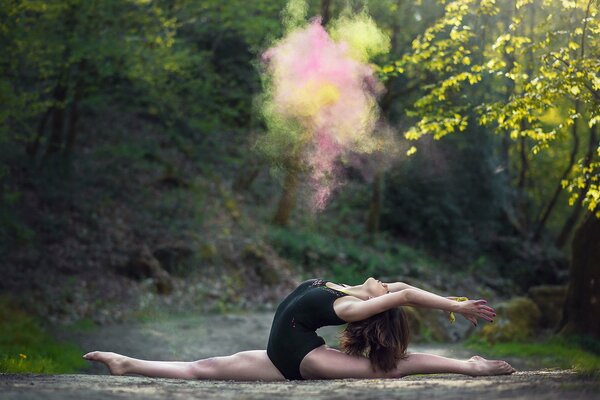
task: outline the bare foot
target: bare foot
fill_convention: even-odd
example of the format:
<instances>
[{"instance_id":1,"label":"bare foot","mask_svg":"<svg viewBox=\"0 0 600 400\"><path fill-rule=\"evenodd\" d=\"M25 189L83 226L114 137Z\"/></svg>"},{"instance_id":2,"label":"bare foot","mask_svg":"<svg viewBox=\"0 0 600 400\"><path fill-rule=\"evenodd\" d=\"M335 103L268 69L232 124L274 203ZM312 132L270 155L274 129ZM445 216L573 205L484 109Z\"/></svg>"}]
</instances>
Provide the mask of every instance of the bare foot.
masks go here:
<instances>
[{"instance_id":1,"label":"bare foot","mask_svg":"<svg viewBox=\"0 0 600 400\"><path fill-rule=\"evenodd\" d=\"M111 375L123 375L127 373L127 369L130 363L128 357L112 352L107 352L96 351L92 352L89 352L82 357L91 361L95 361L103 363L109 368Z\"/></svg>"},{"instance_id":2,"label":"bare foot","mask_svg":"<svg viewBox=\"0 0 600 400\"><path fill-rule=\"evenodd\" d=\"M467 362L473 365L472 366L471 372L469 375L476 376L499 375L511 374L517 371L506 362L501 360L488 360L482 357L478 356L472 356Z\"/></svg>"}]
</instances>

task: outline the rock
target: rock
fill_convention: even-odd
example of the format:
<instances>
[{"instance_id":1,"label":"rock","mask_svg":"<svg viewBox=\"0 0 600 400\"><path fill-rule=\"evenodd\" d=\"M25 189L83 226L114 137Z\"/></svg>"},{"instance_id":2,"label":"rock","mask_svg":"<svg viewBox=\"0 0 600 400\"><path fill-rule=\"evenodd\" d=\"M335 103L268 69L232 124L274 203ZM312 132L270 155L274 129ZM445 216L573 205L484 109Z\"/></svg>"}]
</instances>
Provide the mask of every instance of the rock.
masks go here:
<instances>
[{"instance_id":1,"label":"rock","mask_svg":"<svg viewBox=\"0 0 600 400\"><path fill-rule=\"evenodd\" d=\"M283 259L270 247L266 245L258 243L249 243L244 248L242 254L242 261L246 267L252 268L263 283L270 286L278 284L289 275L291 267L287 261Z\"/></svg>"},{"instance_id":2,"label":"rock","mask_svg":"<svg viewBox=\"0 0 600 400\"><path fill-rule=\"evenodd\" d=\"M170 275L162 267L159 261L155 258L150 250L147 246L143 246L140 250L131 255L127 263L123 266L118 268L117 272L136 280L141 280L150 278L154 281L156 290L160 294L168 294L172 292L173 288L173 284Z\"/></svg>"},{"instance_id":3,"label":"rock","mask_svg":"<svg viewBox=\"0 0 600 400\"><path fill-rule=\"evenodd\" d=\"M408 320L410 335L411 340L418 342L428 342L436 340L442 340L445 338L440 338L438 334L432 333L432 329L429 327L421 310L411 307L402 307Z\"/></svg>"},{"instance_id":4,"label":"rock","mask_svg":"<svg viewBox=\"0 0 600 400\"><path fill-rule=\"evenodd\" d=\"M190 262L194 253L193 249L185 243L179 242L162 245L153 252L154 257L159 261L161 266L169 273L175 275L185 275L189 270L191 262Z\"/></svg>"},{"instance_id":5,"label":"rock","mask_svg":"<svg viewBox=\"0 0 600 400\"><path fill-rule=\"evenodd\" d=\"M524 340L531 338L538 332L541 313L536 303L526 297L515 297L507 302L501 303L496 307L497 315L492 324L486 324L478 335L490 343Z\"/></svg>"},{"instance_id":6,"label":"rock","mask_svg":"<svg viewBox=\"0 0 600 400\"><path fill-rule=\"evenodd\" d=\"M541 311L540 326L543 328L551 329L556 327L562 318L563 306L565 301L567 290L567 285L543 285L539 286L531 287L528 292L528 295L538 307Z\"/></svg>"},{"instance_id":7,"label":"rock","mask_svg":"<svg viewBox=\"0 0 600 400\"><path fill-rule=\"evenodd\" d=\"M471 324L457 316L454 325L448 319L448 313L441 312L438 310L431 310L419 308L403 307L408 319L411 338L418 342L455 342L463 339L471 333L472 329Z\"/></svg>"}]
</instances>

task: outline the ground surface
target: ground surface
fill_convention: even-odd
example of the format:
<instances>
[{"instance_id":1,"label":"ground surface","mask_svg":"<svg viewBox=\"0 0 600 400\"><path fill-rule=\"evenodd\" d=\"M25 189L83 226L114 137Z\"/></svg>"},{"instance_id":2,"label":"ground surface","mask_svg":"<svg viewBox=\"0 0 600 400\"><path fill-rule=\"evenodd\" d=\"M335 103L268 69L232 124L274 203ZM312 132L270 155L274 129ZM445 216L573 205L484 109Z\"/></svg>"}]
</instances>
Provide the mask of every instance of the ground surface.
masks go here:
<instances>
[{"instance_id":1,"label":"ground surface","mask_svg":"<svg viewBox=\"0 0 600 400\"><path fill-rule=\"evenodd\" d=\"M398 380L341 380L274 383L178 380L137 377L116 377L107 375L107 370L99 364L91 363L89 368L78 375L32 375L0 374L0 399L69 399L73 398L106 399L202 398L207 399L261 399L276 398L305 399L388 399L392 398L413 399L461 399L465 398L524 399L597 399L600 383L592 379L579 377L570 371L534 369L522 360L508 360L521 371L511 376L474 378L456 375L413 376ZM164 360L190 360L217 355L224 355L243 350L265 348L272 314L258 314L173 317L158 321L108 326L92 331L82 332L57 332L60 337L79 343L85 351L98 350L114 351L138 358ZM458 346L413 346L411 351L424 351L459 358L472 354ZM334 343L336 329L330 329L320 332L329 343Z\"/></svg>"}]
</instances>

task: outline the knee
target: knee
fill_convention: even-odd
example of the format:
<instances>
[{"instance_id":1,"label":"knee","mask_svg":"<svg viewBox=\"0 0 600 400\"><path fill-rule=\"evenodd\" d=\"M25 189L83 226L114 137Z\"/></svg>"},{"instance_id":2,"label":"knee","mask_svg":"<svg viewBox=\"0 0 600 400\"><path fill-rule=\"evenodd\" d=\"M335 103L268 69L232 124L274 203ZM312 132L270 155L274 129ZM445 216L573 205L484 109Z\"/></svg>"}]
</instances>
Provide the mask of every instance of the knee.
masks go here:
<instances>
[{"instance_id":1,"label":"knee","mask_svg":"<svg viewBox=\"0 0 600 400\"><path fill-rule=\"evenodd\" d=\"M198 379L215 379L219 376L220 370L220 362L218 357L214 357L195 361L193 362L191 367L194 376Z\"/></svg>"},{"instance_id":2,"label":"knee","mask_svg":"<svg viewBox=\"0 0 600 400\"><path fill-rule=\"evenodd\" d=\"M385 374L384 378L393 379L398 379L402 378L406 376L406 374L398 368L393 369L395 370L390 371Z\"/></svg>"}]
</instances>

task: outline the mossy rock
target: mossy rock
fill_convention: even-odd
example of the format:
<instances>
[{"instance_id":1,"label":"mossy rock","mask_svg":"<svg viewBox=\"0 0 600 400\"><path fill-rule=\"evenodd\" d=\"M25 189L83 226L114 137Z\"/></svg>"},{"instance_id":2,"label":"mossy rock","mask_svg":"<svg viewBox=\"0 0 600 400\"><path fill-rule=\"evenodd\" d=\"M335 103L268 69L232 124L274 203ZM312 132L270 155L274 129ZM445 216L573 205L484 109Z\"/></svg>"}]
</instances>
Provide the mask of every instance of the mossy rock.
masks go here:
<instances>
[{"instance_id":1,"label":"mossy rock","mask_svg":"<svg viewBox=\"0 0 600 400\"><path fill-rule=\"evenodd\" d=\"M540 326L549 329L556 327L559 323L562 317L563 308L566 297L567 289L566 285L543 285L539 286L531 287L528 292L528 296L535 302L541 312Z\"/></svg>"},{"instance_id":2,"label":"mossy rock","mask_svg":"<svg viewBox=\"0 0 600 400\"><path fill-rule=\"evenodd\" d=\"M168 243L164 244L153 251L154 257L159 260L161 265L169 274L181 276L185 276L190 272L194 251L186 242L175 242L173 243Z\"/></svg>"},{"instance_id":3,"label":"mossy rock","mask_svg":"<svg viewBox=\"0 0 600 400\"><path fill-rule=\"evenodd\" d=\"M263 283L270 286L280 284L285 274L281 274L292 269L287 262L278 256L278 255L273 249L266 245L259 243L249 243L244 248L242 254L242 260L246 266L252 268Z\"/></svg>"},{"instance_id":4,"label":"mossy rock","mask_svg":"<svg viewBox=\"0 0 600 400\"><path fill-rule=\"evenodd\" d=\"M449 342L458 340L464 338L465 333L462 325L452 325L447 318L447 314L439 311L408 307L402 307L408 319L410 334L412 339L418 342Z\"/></svg>"},{"instance_id":5,"label":"mossy rock","mask_svg":"<svg viewBox=\"0 0 600 400\"><path fill-rule=\"evenodd\" d=\"M116 267L116 272L135 280L140 281L150 278L154 282L155 290L162 295L170 294L173 290L173 283L171 277L168 272L164 270L159 260L157 260L148 247L144 244L140 249L132 253L127 263Z\"/></svg>"},{"instance_id":6,"label":"mossy rock","mask_svg":"<svg viewBox=\"0 0 600 400\"><path fill-rule=\"evenodd\" d=\"M216 246L212 243L203 243L199 248L200 257L204 260L207 261L214 261L218 253L217 250Z\"/></svg>"},{"instance_id":7,"label":"mossy rock","mask_svg":"<svg viewBox=\"0 0 600 400\"><path fill-rule=\"evenodd\" d=\"M501 303L496 307L497 315L493 323L485 325L478 335L485 340L490 343L524 340L531 338L538 332L541 313L536 303L526 297L516 297L504 303Z\"/></svg>"}]
</instances>

